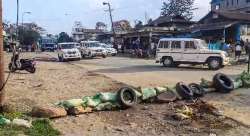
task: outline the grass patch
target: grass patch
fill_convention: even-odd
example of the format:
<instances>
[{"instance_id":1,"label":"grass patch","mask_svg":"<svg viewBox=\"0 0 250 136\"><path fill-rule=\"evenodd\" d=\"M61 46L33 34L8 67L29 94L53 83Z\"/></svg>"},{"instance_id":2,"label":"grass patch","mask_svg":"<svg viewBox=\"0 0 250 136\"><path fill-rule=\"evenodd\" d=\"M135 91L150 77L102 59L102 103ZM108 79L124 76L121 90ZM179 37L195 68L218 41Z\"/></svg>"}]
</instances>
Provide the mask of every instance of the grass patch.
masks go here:
<instances>
[{"instance_id":1,"label":"grass patch","mask_svg":"<svg viewBox=\"0 0 250 136\"><path fill-rule=\"evenodd\" d=\"M17 118L22 118L26 116L22 113L20 112L14 112L12 113L3 113L2 115L6 118L12 121L13 120Z\"/></svg>"},{"instance_id":2,"label":"grass patch","mask_svg":"<svg viewBox=\"0 0 250 136\"><path fill-rule=\"evenodd\" d=\"M52 127L52 126L49 120L47 119L39 119L32 122L33 127L32 128L28 130L26 134L32 136L56 136L60 135L60 132Z\"/></svg>"},{"instance_id":3,"label":"grass patch","mask_svg":"<svg viewBox=\"0 0 250 136\"><path fill-rule=\"evenodd\" d=\"M33 121L32 124L33 127L31 128L26 128L13 125L0 126L0 136L18 136L18 135L22 134L30 136L59 136L60 134L60 132L52 127L51 123L50 123L49 119L40 119Z\"/></svg>"}]
</instances>

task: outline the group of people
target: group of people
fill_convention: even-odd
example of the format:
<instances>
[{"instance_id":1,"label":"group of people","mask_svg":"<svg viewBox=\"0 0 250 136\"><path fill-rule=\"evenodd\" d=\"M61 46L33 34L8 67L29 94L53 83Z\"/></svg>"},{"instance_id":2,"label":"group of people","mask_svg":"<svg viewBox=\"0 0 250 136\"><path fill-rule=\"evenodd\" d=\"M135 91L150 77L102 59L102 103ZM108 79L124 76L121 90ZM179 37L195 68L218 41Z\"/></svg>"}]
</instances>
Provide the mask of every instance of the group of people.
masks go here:
<instances>
[{"instance_id":1,"label":"group of people","mask_svg":"<svg viewBox=\"0 0 250 136\"><path fill-rule=\"evenodd\" d=\"M223 44L225 43L222 43L222 50L226 51L229 54L233 53L234 51L235 55L235 59L238 60L240 59L244 51L245 51L246 54L249 54L250 52L250 43L249 39L246 39L246 41L241 40L236 42L236 44L227 43Z\"/></svg>"}]
</instances>

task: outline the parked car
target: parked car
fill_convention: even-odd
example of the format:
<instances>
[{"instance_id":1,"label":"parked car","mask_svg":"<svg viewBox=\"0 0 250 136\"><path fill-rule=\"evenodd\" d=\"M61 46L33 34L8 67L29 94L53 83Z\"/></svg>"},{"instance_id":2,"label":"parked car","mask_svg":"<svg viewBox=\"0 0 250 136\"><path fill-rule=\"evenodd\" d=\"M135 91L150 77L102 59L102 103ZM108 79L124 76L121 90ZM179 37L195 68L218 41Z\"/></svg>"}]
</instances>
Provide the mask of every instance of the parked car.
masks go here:
<instances>
[{"instance_id":1,"label":"parked car","mask_svg":"<svg viewBox=\"0 0 250 136\"><path fill-rule=\"evenodd\" d=\"M107 58L105 57L109 54L107 54L107 50L101 46L103 45L99 44L101 43L97 41L82 41L81 44L81 49L80 47L81 54L83 58L86 57L91 57L91 58L100 56L104 58Z\"/></svg>"},{"instance_id":2,"label":"parked car","mask_svg":"<svg viewBox=\"0 0 250 136\"><path fill-rule=\"evenodd\" d=\"M118 52L114 47L113 49L113 45L101 43L101 46L106 49L108 55L116 56Z\"/></svg>"},{"instance_id":3,"label":"parked car","mask_svg":"<svg viewBox=\"0 0 250 136\"><path fill-rule=\"evenodd\" d=\"M156 61L157 63L161 63L166 67L172 67L177 66L181 64L207 64L210 70L217 70L228 64L229 64L229 57L227 53L223 51L217 50L210 50L207 48L207 44L203 40L190 38L164 38L159 41L157 50L156 55Z\"/></svg>"},{"instance_id":4,"label":"parked car","mask_svg":"<svg viewBox=\"0 0 250 136\"><path fill-rule=\"evenodd\" d=\"M58 54L58 58L60 62L70 60L80 60L81 58L81 54L79 50L78 50L76 46L80 43L59 43L57 47L59 48L57 50Z\"/></svg>"}]
</instances>

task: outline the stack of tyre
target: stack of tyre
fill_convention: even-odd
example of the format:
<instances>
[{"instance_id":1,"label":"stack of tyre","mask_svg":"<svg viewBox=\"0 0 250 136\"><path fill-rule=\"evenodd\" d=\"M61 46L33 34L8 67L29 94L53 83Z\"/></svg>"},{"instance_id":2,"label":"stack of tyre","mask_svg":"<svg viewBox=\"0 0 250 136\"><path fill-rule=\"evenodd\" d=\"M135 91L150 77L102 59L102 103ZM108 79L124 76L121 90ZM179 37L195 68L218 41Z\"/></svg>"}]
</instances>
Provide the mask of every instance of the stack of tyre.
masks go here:
<instances>
[{"instance_id":1,"label":"stack of tyre","mask_svg":"<svg viewBox=\"0 0 250 136\"><path fill-rule=\"evenodd\" d=\"M191 99L201 97L203 97L206 93L207 88L203 88L201 85L194 83L192 83L188 85L184 84L186 83L180 82L176 84L176 91L180 97L182 97L184 99ZM217 74L213 77L213 88L218 92L225 93L229 93L234 90L234 83L232 79L226 75L221 73Z\"/></svg>"}]
</instances>

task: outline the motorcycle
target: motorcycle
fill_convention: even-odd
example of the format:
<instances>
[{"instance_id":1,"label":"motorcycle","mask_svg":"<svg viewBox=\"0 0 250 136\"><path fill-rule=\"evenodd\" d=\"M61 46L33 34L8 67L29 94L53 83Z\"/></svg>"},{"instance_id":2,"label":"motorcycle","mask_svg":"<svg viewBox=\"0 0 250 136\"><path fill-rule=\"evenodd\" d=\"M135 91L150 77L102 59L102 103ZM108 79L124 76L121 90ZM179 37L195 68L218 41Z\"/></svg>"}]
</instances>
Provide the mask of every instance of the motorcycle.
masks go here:
<instances>
[{"instance_id":1,"label":"motorcycle","mask_svg":"<svg viewBox=\"0 0 250 136\"><path fill-rule=\"evenodd\" d=\"M36 62L34 60L28 59L20 59L19 61L19 53L20 55L19 51L16 55L16 53L12 56L11 61L8 66L8 67L10 71L10 72L14 72L18 70L26 70L27 72L34 73L36 72L36 66L35 68Z\"/></svg>"}]
</instances>

